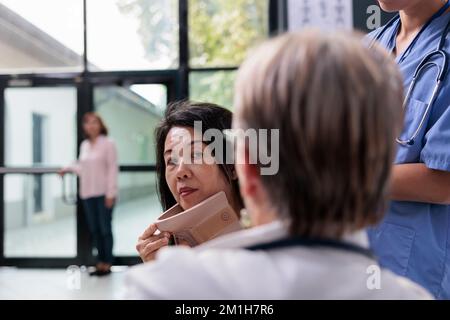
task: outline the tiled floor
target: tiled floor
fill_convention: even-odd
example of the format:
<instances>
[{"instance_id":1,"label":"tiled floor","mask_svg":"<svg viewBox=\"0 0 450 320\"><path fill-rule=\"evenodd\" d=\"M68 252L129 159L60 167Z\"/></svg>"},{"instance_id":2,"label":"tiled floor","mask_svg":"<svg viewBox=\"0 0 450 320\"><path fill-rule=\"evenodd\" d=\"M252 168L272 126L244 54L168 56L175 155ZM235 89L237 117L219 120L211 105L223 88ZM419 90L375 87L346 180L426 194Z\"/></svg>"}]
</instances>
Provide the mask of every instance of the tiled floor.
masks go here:
<instances>
[{"instance_id":1,"label":"tiled floor","mask_svg":"<svg viewBox=\"0 0 450 320\"><path fill-rule=\"evenodd\" d=\"M115 267L111 275L103 277L95 277L89 276L86 270L66 270L30 269L0 268L0 300L21 299L27 300L33 299L79 300L91 300L95 299L102 300L122 299L124 291L123 282L126 267Z\"/></svg>"}]
</instances>

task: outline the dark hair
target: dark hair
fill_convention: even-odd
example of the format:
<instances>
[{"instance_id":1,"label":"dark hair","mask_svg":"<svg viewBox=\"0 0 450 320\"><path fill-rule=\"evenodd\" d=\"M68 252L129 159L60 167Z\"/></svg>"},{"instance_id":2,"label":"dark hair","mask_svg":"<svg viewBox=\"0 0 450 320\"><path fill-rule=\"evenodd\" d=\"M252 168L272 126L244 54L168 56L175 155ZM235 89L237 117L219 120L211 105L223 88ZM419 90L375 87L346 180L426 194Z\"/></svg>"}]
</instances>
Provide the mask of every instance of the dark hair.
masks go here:
<instances>
[{"instance_id":1,"label":"dark hair","mask_svg":"<svg viewBox=\"0 0 450 320\"><path fill-rule=\"evenodd\" d=\"M94 112L88 112L84 114L82 118L82 122L83 124L87 121L89 117L93 117L96 118L100 125L100 134L102 134L106 136L108 135L108 130L101 117L98 113ZM87 139L88 138L86 134L84 131L84 134Z\"/></svg>"},{"instance_id":2,"label":"dark hair","mask_svg":"<svg viewBox=\"0 0 450 320\"><path fill-rule=\"evenodd\" d=\"M396 64L382 48L376 45L370 49L365 48L360 37L345 33L326 34L318 31L286 34L267 42L245 61L239 72L236 87L236 116L247 128L262 129L279 129L280 146L279 151L279 172L272 176L260 176L271 203L276 209L280 218L289 221L291 234L312 237L339 237L346 233L356 231L378 222L382 217L387 199L387 187L396 148L395 139L401 128L403 91L401 76Z\"/></svg>"},{"instance_id":3,"label":"dark hair","mask_svg":"<svg viewBox=\"0 0 450 320\"><path fill-rule=\"evenodd\" d=\"M155 132L156 140L156 162L157 184L161 205L165 211L177 203L170 190L165 177L165 172L166 168L164 156L165 141L169 131L174 127L190 127L194 128L194 122L201 121L202 125L202 134L209 129L217 129L221 131L231 129L232 117L232 113L228 110L217 105L209 103L201 103L186 101L179 101L168 106L163 119L162 119ZM242 208L243 202L239 192L238 181L233 179L234 173L234 165L230 164L219 164L220 169L227 179L231 186L233 195L238 205Z\"/></svg>"}]
</instances>

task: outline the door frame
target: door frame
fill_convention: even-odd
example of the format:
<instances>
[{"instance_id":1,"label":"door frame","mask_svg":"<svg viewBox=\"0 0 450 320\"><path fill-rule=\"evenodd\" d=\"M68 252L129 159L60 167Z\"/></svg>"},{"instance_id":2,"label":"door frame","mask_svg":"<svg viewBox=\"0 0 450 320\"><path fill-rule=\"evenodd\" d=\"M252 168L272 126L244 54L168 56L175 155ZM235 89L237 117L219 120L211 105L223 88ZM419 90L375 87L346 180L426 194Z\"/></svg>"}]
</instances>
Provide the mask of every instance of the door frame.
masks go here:
<instances>
[{"instance_id":1,"label":"door frame","mask_svg":"<svg viewBox=\"0 0 450 320\"><path fill-rule=\"evenodd\" d=\"M12 266L22 268L65 268L71 265L90 265L96 262L91 253L91 246L89 240L89 231L84 216L81 202L77 200L76 211L77 217L76 222L77 256L70 258L50 257L46 258L36 257L5 257L4 252L5 221L4 206L4 176L10 174L55 174L59 168L44 167L39 169L28 167L17 168L11 167L5 167L5 97L4 93L7 88L18 87L74 87L77 91L77 156L80 152L79 148L83 138L81 124L83 114L94 110L93 91L96 86L112 85L125 86L132 84L164 84L167 88L167 99L168 103L183 97L180 79L180 72L176 70L164 70L161 71L87 72L81 73L4 75L0 77L0 266ZM119 172L155 172L157 166L153 163L134 165L119 165ZM131 265L139 263L141 259L137 256L115 256L114 265ZM141 231L137 230L137 234Z\"/></svg>"}]
</instances>

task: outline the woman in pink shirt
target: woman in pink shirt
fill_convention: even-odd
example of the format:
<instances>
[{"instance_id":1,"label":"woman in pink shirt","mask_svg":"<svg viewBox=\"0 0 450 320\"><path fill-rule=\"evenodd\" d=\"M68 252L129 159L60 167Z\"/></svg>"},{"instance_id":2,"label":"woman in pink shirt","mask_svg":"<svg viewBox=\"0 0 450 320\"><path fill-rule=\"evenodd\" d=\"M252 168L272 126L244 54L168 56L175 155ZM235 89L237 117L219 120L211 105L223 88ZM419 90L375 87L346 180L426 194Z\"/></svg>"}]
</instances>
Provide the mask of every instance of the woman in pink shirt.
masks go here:
<instances>
[{"instance_id":1,"label":"woman in pink shirt","mask_svg":"<svg viewBox=\"0 0 450 320\"><path fill-rule=\"evenodd\" d=\"M90 274L101 276L109 274L113 259L112 249L113 247L112 224L112 215L113 209L117 195L117 177L118 173L117 154L115 143L111 139L107 137L108 131L101 118L97 113L89 112L83 116L83 130L86 138L82 143L80 147L80 153L78 161L73 165L63 169L59 174L63 175L68 172L74 173L78 175L80 179L80 197L82 200L88 226L96 248L98 253L98 262L96 266L96 271Z\"/></svg>"}]
</instances>

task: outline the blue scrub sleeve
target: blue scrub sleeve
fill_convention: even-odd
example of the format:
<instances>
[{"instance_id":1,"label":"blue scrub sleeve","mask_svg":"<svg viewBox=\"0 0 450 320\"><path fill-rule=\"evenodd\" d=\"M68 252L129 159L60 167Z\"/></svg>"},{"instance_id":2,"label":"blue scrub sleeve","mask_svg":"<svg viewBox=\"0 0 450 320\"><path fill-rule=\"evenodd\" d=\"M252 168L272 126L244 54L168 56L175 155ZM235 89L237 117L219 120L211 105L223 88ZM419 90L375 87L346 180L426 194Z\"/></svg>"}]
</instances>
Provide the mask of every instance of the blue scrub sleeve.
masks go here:
<instances>
[{"instance_id":1,"label":"blue scrub sleeve","mask_svg":"<svg viewBox=\"0 0 450 320\"><path fill-rule=\"evenodd\" d=\"M447 106L445 110L434 124L428 131L425 136L425 144L421 153L421 161L429 168L444 171L450 171L450 106Z\"/></svg>"}]
</instances>

